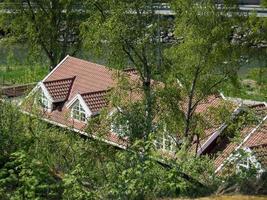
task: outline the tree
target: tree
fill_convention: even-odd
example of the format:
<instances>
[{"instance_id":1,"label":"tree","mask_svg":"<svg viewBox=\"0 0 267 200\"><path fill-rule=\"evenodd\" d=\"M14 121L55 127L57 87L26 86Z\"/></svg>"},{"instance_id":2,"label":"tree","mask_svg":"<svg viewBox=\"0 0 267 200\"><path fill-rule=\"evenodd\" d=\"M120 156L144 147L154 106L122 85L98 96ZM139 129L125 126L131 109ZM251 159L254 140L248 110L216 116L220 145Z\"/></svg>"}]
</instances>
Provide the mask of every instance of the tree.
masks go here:
<instances>
[{"instance_id":1,"label":"tree","mask_svg":"<svg viewBox=\"0 0 267 200\"><path fill-rule=\"evenodd\" d=\"M178 122L181 126L183 130L180 129L181 136L185 149L189 148L194 136L199 136L199 130L203 128L203 118L195 112L198 105L210 95L218 92L223 83L229 80L235 80L239 66L239 56L238 45L234 45L232 41L233 27L237 21L234 12L231 12L231 17L228 16L230 12L228 8L234 8L234 4L224 4L224 9L219 9L213 1L201 1L197 3L192 0L187 1L174 1L173 8L177 14L175 24L175 36L180 39L171 49L167 51L168 56L171 63L171 67L166 77L168 80L170 88L176 88L176 93L180 94L181 100L178 99L179 103L177 105L177 99L170 98L172 104L176 106L175 110L180 110L181 122Z\"/></svg>"},{"instance_id":2,"label":"tree","mask_svg":"<svg viewBox=\"0 0 267 200\"><path fill-rule=\"evenodd\" d=\"M259 85L263 90L264 86L264 76L266 76L266 68L267 64L266 60L267 46L266 42L267 34L267 22L265 17L258 17L256 12L249 16L248 16L247 20L244 20L244 23L240 24L238 34L239 38L238 42L243 45L244 55L248 58L249 62L259 61L260 64L258 73L258 77L254 77L256 78ZM262 2L261 0L262 7L266 8L267 6L267 1L263 0ZM264 92L264 90L261 91Z\"/></svg>"},{"instance_id":3,"label":"tree","mask_svg":"<svg viewBox=\"0 0 267 200\"><path fill-rule=\"evenodd\" d=\"M50 63L52 70L67 54L74 55L80 49L81 43L81 39L79 36L79 26L82 20L87 13L81 11L83 8L83 1L71 0L51 0L39 1L27 0L23 1L19 0L5 0L1 5L0 26L7 34L7 39L13 42L26 43L32 51L44 52Z\"/></svg>"},{"instance_id":4,"label":"tree","mask_svg":"<svg viewBox=\"0 0 267 200\"><path fill-rule=\"evenodd\" d=\"M82 34L84 38L86 46L91 49L93 48L97 50L98 54L106 58L111 66L122 69L129 65L135 68L139 77L140 84L139 86L143 94L143 104L142 112L144 116L144 129L142 129L142 138L146 140L148 136L152 131L152 122L155 116L153 112L154 106L154 93L152 87L152 79L158 67L158 58L159 54L157 49L159 43L158 28L161 22L156 13L154 1L150 0L141 0L133 1L119 0L117 1L97 1L96 8L96 12L82 25Z\"/></svg>"}]
</instances>

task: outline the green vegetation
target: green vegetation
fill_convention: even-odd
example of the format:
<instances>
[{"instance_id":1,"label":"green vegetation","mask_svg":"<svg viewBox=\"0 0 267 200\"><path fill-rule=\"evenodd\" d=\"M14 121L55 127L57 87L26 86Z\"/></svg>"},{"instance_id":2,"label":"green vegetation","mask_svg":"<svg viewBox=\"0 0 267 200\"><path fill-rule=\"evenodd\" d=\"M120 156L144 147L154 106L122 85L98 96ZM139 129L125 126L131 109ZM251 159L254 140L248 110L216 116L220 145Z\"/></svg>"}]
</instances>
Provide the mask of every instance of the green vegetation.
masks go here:
<instances>
[{"instance_id":1,"label":"green vegetation","mask_svg":"<svg viewBox=\"0 0 267 200\"><path fill-rule=\"evenodd\" d=\"M0 24L1 30L7 33L5 39L5 43L20 43L25 44L30 48L31 52L42 52L46 57L52 69L68 54L74 55L78 51L81 46L81 41L79 35L79 26L84 16L78 14L77 9L77 4L82 6L84 1L73 0L63 1L41 1L37 2L33 1L7 0L4 0L1 5L1 9L10 11L8 12L2 12L0 16Z\"/></svg>"},{"instance_id":2,"label":"green vegetation","mask_svg":"<svg viewBox=\"0 0 267 200\"><path fill-rule=\"evenodd\" d=\"M225 84L222 90L226 96L235 97L246 99L261 101L266 101L267 99L267 69L265 68L253 68L243 77L239 79L237 84L236 85L230 84Z\"/></svg>"},{"instance_id":3,"label":"green vegetation","mask_svg":"<svg viewBox=\"0 0 267 200\"><path fill-rule=\"evenodd\" d=\"M0 65L0 85L6 85L19 84L32 83L37 82L43 79L48 72L49 71L46 67L38 65L31 66L25 65L22 66L18 65L8 68L4 65Z\"/></svg>"},{"instance_id":4,"label":"green vegetation","mask_svg":"<svg viewBox=\"0 0 267 200\"><path fill-rule=\"evenodd\" d=\"M245 79L239 80L238 70L242 64L240 61L243 55L250 57L258 53L264 58L266 51L257 43L265 38L264 31L259 24L264 22L255 18L241 18L240 15L228 14L236 8L232 1L226 1L223 10L218 10L213 0L201 1L195 5L195 0L175 0L170 3L177 15L170 28L169 19L157 16L152 0L82 1L66 0L58 1L54 0L36 1L5 0L4 9L11 11L0 13L0 28L6 33L1 41L10 47L7 51L1 49L3 56L0 67L0 84L11 84L28 83L38 81L62 59L68 54L77 54L81 49L81 44L93 54L105 60L110 67L122 70L127 66L136 68L139 79L131 82L124 74L117 73L118 83L110 93L110 106L117 109L111 117L108 109L88 121L87 132L101 137L110 131L111 125L117 125L123 136L130 138L127 150L118 149L99 141L81 137L69 130L56 127L41 121L40 110L31 110L35 117L18 112L18 107L0 101L0 199L74 199L153 199L165 197L196 197L217 192L222 193L233 191L248 193L266 192L266 175L257 180L255 169L237 172L232 167L230 172L217 176L214 171L212 159L207 156L197 156L198 145L206 130L216 123L230 119L229 105L222 105L218 110L210 108L210 113L199 113L195 110L201 102L221 90L227 95L266 101L267 81L266 68L252 69ZM163 156L155 148L154 140L159 137L172 138L174 154ZM160 33L171 29L177 37L170 43L161 45ZM239 127L232 125L228 130L231 138L236 138ZM23 53L16 52L16 45L26 43L28 48L22 47ZM234 40L234 36L241 34L249 37ZM138 95L138 100L129 97L129 93ZM242 126L250 121L242 118ZM190 149L194 140L197 148ZM153 78L163 81L159 85ZM86 9L86 13L76 11L81 9ZM88 57L86 52L80 52L84 57ZM248 29L254 30L249 34L245 34ZM261 49L255 50L255 45Z\"/></svg>"},{"instance_id":5,"label":"green vegetation","mask_svg":"<svg viewBox=\"0 0 267 200\"><path fill-rule=\"evenodd\" d=\"M32 53L29 48L20 44L15 44L5 45L2 43L0 43L0 52L1 56L0 61L0 85L24 84L29 83L37 82L41 80L49 71L47 59L40 53Z\"/></svg>"},{"instance_id":6,"label":"green vegetation","mask_svg":"<svg viewBox=\"0 0 267 200\"><path fill-rule=\"evenodd\" d=\"M133 151L121 151L97 141L96 140L84 139L69 131L60 129L49 125L36 118L31 117L18 112L12 105L0 103L0 131L1 135L0 146L0 199L7 199L82 199L138 199L162 197L172 197L184 195L194 196L213 191L215 183L211 163L208 158L204 159L189 157L179 161L179 164L172 163L173 167L165 166L160 164L147 153L143 158L143 155ZM137 149L140 144L136 143L135 146ZM146 146L150 146L148 142Z\"/></svg>"}]
</instances>

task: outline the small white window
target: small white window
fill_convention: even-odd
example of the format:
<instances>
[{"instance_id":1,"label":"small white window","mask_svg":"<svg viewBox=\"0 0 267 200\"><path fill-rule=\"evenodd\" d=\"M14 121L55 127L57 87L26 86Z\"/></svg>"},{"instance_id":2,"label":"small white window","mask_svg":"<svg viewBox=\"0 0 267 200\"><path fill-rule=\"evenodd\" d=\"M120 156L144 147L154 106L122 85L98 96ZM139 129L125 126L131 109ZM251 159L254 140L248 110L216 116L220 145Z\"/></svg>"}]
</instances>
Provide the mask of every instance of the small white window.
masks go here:
<instances>
[{"instance_id":1,"label":"small white window","mask_svg":"<svg viewBox=\"0 0 267 200\"><path fill-rule=\"evenodd\" d=\"M174 139L170 136L166 134L160 134L156 139L154 143L156 148L156 149L161 150L172 152L175 150L176 143Z\"/></svg>"},{"instance_id":2,"label":"small white window","mask_svg":"<svg viewBox=\"0 0 267 200\"><path fill-rule=\"evenodd\" d=\"M86 113L79 101L76 101L71 109L71 116L72 118L77 120L79 121L86 122L87 120Z\"/></svg>"},{"instance_id":3,"label":"small white window","mask_svg":"<svg viewBox=\"0 0 267 200\"><path fill-rule=\"evenodd\" d=\"M49 101L47 97L45 96L44 92L41 92L40 99L41 100L39 100L42 107L46 109L49 109Z\"/></svg>"},{"instance_id":4,"label":"small white window","mask_svg":"<svg viewBox=\"0 0 267 200\"><path fill-rule=\"evenodd\" d=\"M126 137L128 136L130 131L129 128L129 121L120 113L122 111L119 107L118 109L114 110L110 113L111 121L111 131L120 137ZM118 110L120 110L120 111L119 113Z\"/></svg>"},{"instance_id":5,"label":"small white window","mask_svg":"<svg viewBox=\"0 0 267 200\"><path fill-rule=\"evenodd\" d=\"M124 124L124 125L113 123L111 125L111 131L121 137L127 137L128 133L129 133L129 129L128 125Z\"/></svg>"}]
</instances>

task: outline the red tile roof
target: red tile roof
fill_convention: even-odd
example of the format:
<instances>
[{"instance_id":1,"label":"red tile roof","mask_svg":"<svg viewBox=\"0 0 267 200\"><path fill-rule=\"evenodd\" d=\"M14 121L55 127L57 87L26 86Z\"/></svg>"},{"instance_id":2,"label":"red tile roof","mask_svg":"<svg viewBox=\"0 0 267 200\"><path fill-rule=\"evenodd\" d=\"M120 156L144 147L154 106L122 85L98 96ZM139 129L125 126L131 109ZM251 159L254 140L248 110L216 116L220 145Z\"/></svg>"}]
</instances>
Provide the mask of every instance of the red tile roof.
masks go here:
<instances>
[{"instance_id":1,"label":"red tile roof","mask_svg":"<svg viewBox=\"0 0 267 200\"><path fill-rule=\"evenodd\" d=\"M217 168L224 163L229 156L242 144L241 148L246 148L244 147L252 148L253 146L266 145L267 143L267 136L266 131L267 119L259 126L259 128L257 123L252 124L244 126L240 131L240 139L236 142L229 140L225 140L218 144L217 147L221 146L221 151L216 154L218 154L215 158L214 163L216 168ZM256 116L259 117L259 121L263 120L267 115L267 107L263 104L258 104L260 105L251 106L250 109L254 111ZM244 144L241 143L244 142Z\"/></svg>"},{"instance_id":2,"label":"red tile roof","mask_svg":"<svg viewBox=\"0 0 267 200\"><path fill-rule=\"evenodd\" d=\"M69 111L66 107L66 104L72 100L77 94L81 94L81 96L90 110L95 114L99 112L103 107L107 106L107 101L106 96L109 89L115 86L116 82L113 76L116 71L100 65L76 58L68 56L54 70L42 81L50 94L55 101L65 101L61 109L52 111L51 113L45 113L46 118L54 122L67 126L73 127L82 131L87 127L85 123L74 120L69 117ZM196 113L202 113L213 107L217 107L222 101L221 97L213 95L209 97L201 102L196 109ZM234 151L237 145L236 143L231 142L226 144L221 155L216 158L215 165L218 166ZM261 133L257 134L257 132L248 140L246 145L250 146L265 143L265 137L263 138ZM214 124L212 118L211 120L212 126L207 129L200 143L200 148L211 134L219 128L219 124ZM113 133L108 133L105 137L106 139L118 144L126 145L126 142L121 139ZM140 78L136 74L134 70L130 69L125 71L133 82L139 82ZM255 126L244 128L241 132L241 136L244 138ZM186 110L186 103L181 107ZM152 81L153 83L157 81Z\"/></svg>"},{"instance_id":3,"label":"red tile roof","mask_svg":"<svg viewBox=\"0 0 267 200\"><path fill-rule=\"evenodd\" d=\"M219 130L223 123L223 121L217 122L216 121L216 120L208 116L208 110L215 108L217 108L225 103L221 96L217 95L212 95L208 97L200 102L196 108L196 111L195 109L196 114L200 114L204 115L205 118L206 116L207 123L207 127L204 132L204 135L201 136L200 139L198 146L198 151L204 151L204 145L207 141L211 139L211 137L215 132ZM197 141L194 141L194 143L191 147L191 151L196 151ZM183 108L183 109L186 113L186 106L188 105L184 105ZM232 105L232 110L233 112L234 108Z\"/></svg>"},{"instance_id":4,"label":"red tile roof","mask_svg":"<svg viewBox=\"0 0 267 200\"><path fill-rule=\"evenodd\" d=\"M265 121L259 129L253 134L252 135L245 143L244 146L248 147L252 147L256 146L263 145L267 144L267 120L265 120Z\"/></svg>"},{"instance_id":5,"label":"red tile roof","mask_svg":"<svg viewBox=\"0 0 267 200\"><path fill-rule=\"evenodd\" d=\"M72 127L81 131L84 131L86 127L86 123L75 120L70 117L70 110L65 106L79 93L92 113L95 114L99 112L103 107L107 106L107 101L106 97L107 93L111 88L115 86L116 82L114 75L117 71L115 70L111 70L104 66L69 56L67 56L46 78L42 81L45 86L52 97L54 101L64 101L62 107L58 107L50 112L44 112L44 118L54 123L68 127ZM124 140L113 133L109 133L105 136L98 136L100 137L104 137L104 139L112 142L117 144L125 146L126 144ZM135 80L137 76L133 72L135 71L131 70L130 75L131 80L133 75Z\"/></svg>"},{"instance_id":6,"label":"red tile roof","mask_svg":"<svg viewBox=\"0 0 267 200\"><path fill-rule=\"evenodd\" d=\"M102 90L104 91L99 91L87 93L81 94L82 97L89 108L91 112L95 113L94 114L99 112L100 110L108 105L107 97L106 96L108 92L107 90Z\"/></svg>"},{"instance_id":7,"label":"red tile roof","mask_svg":"<svg viewBox=\"0 0 267 200\"><path fill-rule=\"evenodd\" d=\"M108 68L104 66L76 58L69 56L50 74L43 82L54 81L61 80L59 79L64 79L75 76L75 80L73 83L68 100L72 99L76 94L80 94L99 91L107 90L114 86L114 82L113 75L114 71L112 71Z\"/></svg>"},{"instance_id":8,"label":"red tile roof","mask_svg":"<svg viewBox=\"0 0 267 200\"><path fill-rule=\"evenodd\" d=\"M251 147L252 152L253 150L253 155L255 156L257 160L261 165L263 168L267 169L267 144L263 144L265 145L262 145Z\"/></svg>"},{"instance_id":9,"label":"red tile roof","mask_svg":"<svg viewBox=\"0 0 267 200\"><path fill-rule=\"evenodd\" d=\"M58 102L67 100L69 96L71 90L75 77L71 77L73 78L59 79L61 80L47 81L43 82L49 93L55 102Z\"/></svg>"}]
</instances>

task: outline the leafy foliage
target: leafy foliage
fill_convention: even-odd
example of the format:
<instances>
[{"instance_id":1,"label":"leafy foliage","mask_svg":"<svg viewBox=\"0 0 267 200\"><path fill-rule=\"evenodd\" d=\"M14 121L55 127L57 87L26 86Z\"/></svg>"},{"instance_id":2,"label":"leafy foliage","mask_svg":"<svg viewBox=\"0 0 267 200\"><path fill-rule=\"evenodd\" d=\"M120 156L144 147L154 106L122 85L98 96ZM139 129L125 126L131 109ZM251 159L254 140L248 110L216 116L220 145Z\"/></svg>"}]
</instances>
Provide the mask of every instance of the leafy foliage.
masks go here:
<instances>
[{"instance_id":1,"label":"leafy foliage","mask_svg":"<svg viewBox=\"0 0 267 200\"><path fill-rule=\"evenodd\" d=\"M82 8L83 1L73 1L65 0L57 1L53 0L35 1L5 0L1 5L1 9L8 12L1 12L0 19L0 26L5 33L7 34L5 39L11 42L28 43L31 48L31 52L44 52L51 64L52 68L68 54L74 54L79 49L81 42L79 36L79 26L83 17L77 10Z\"/></svg>"}]
</instances>

